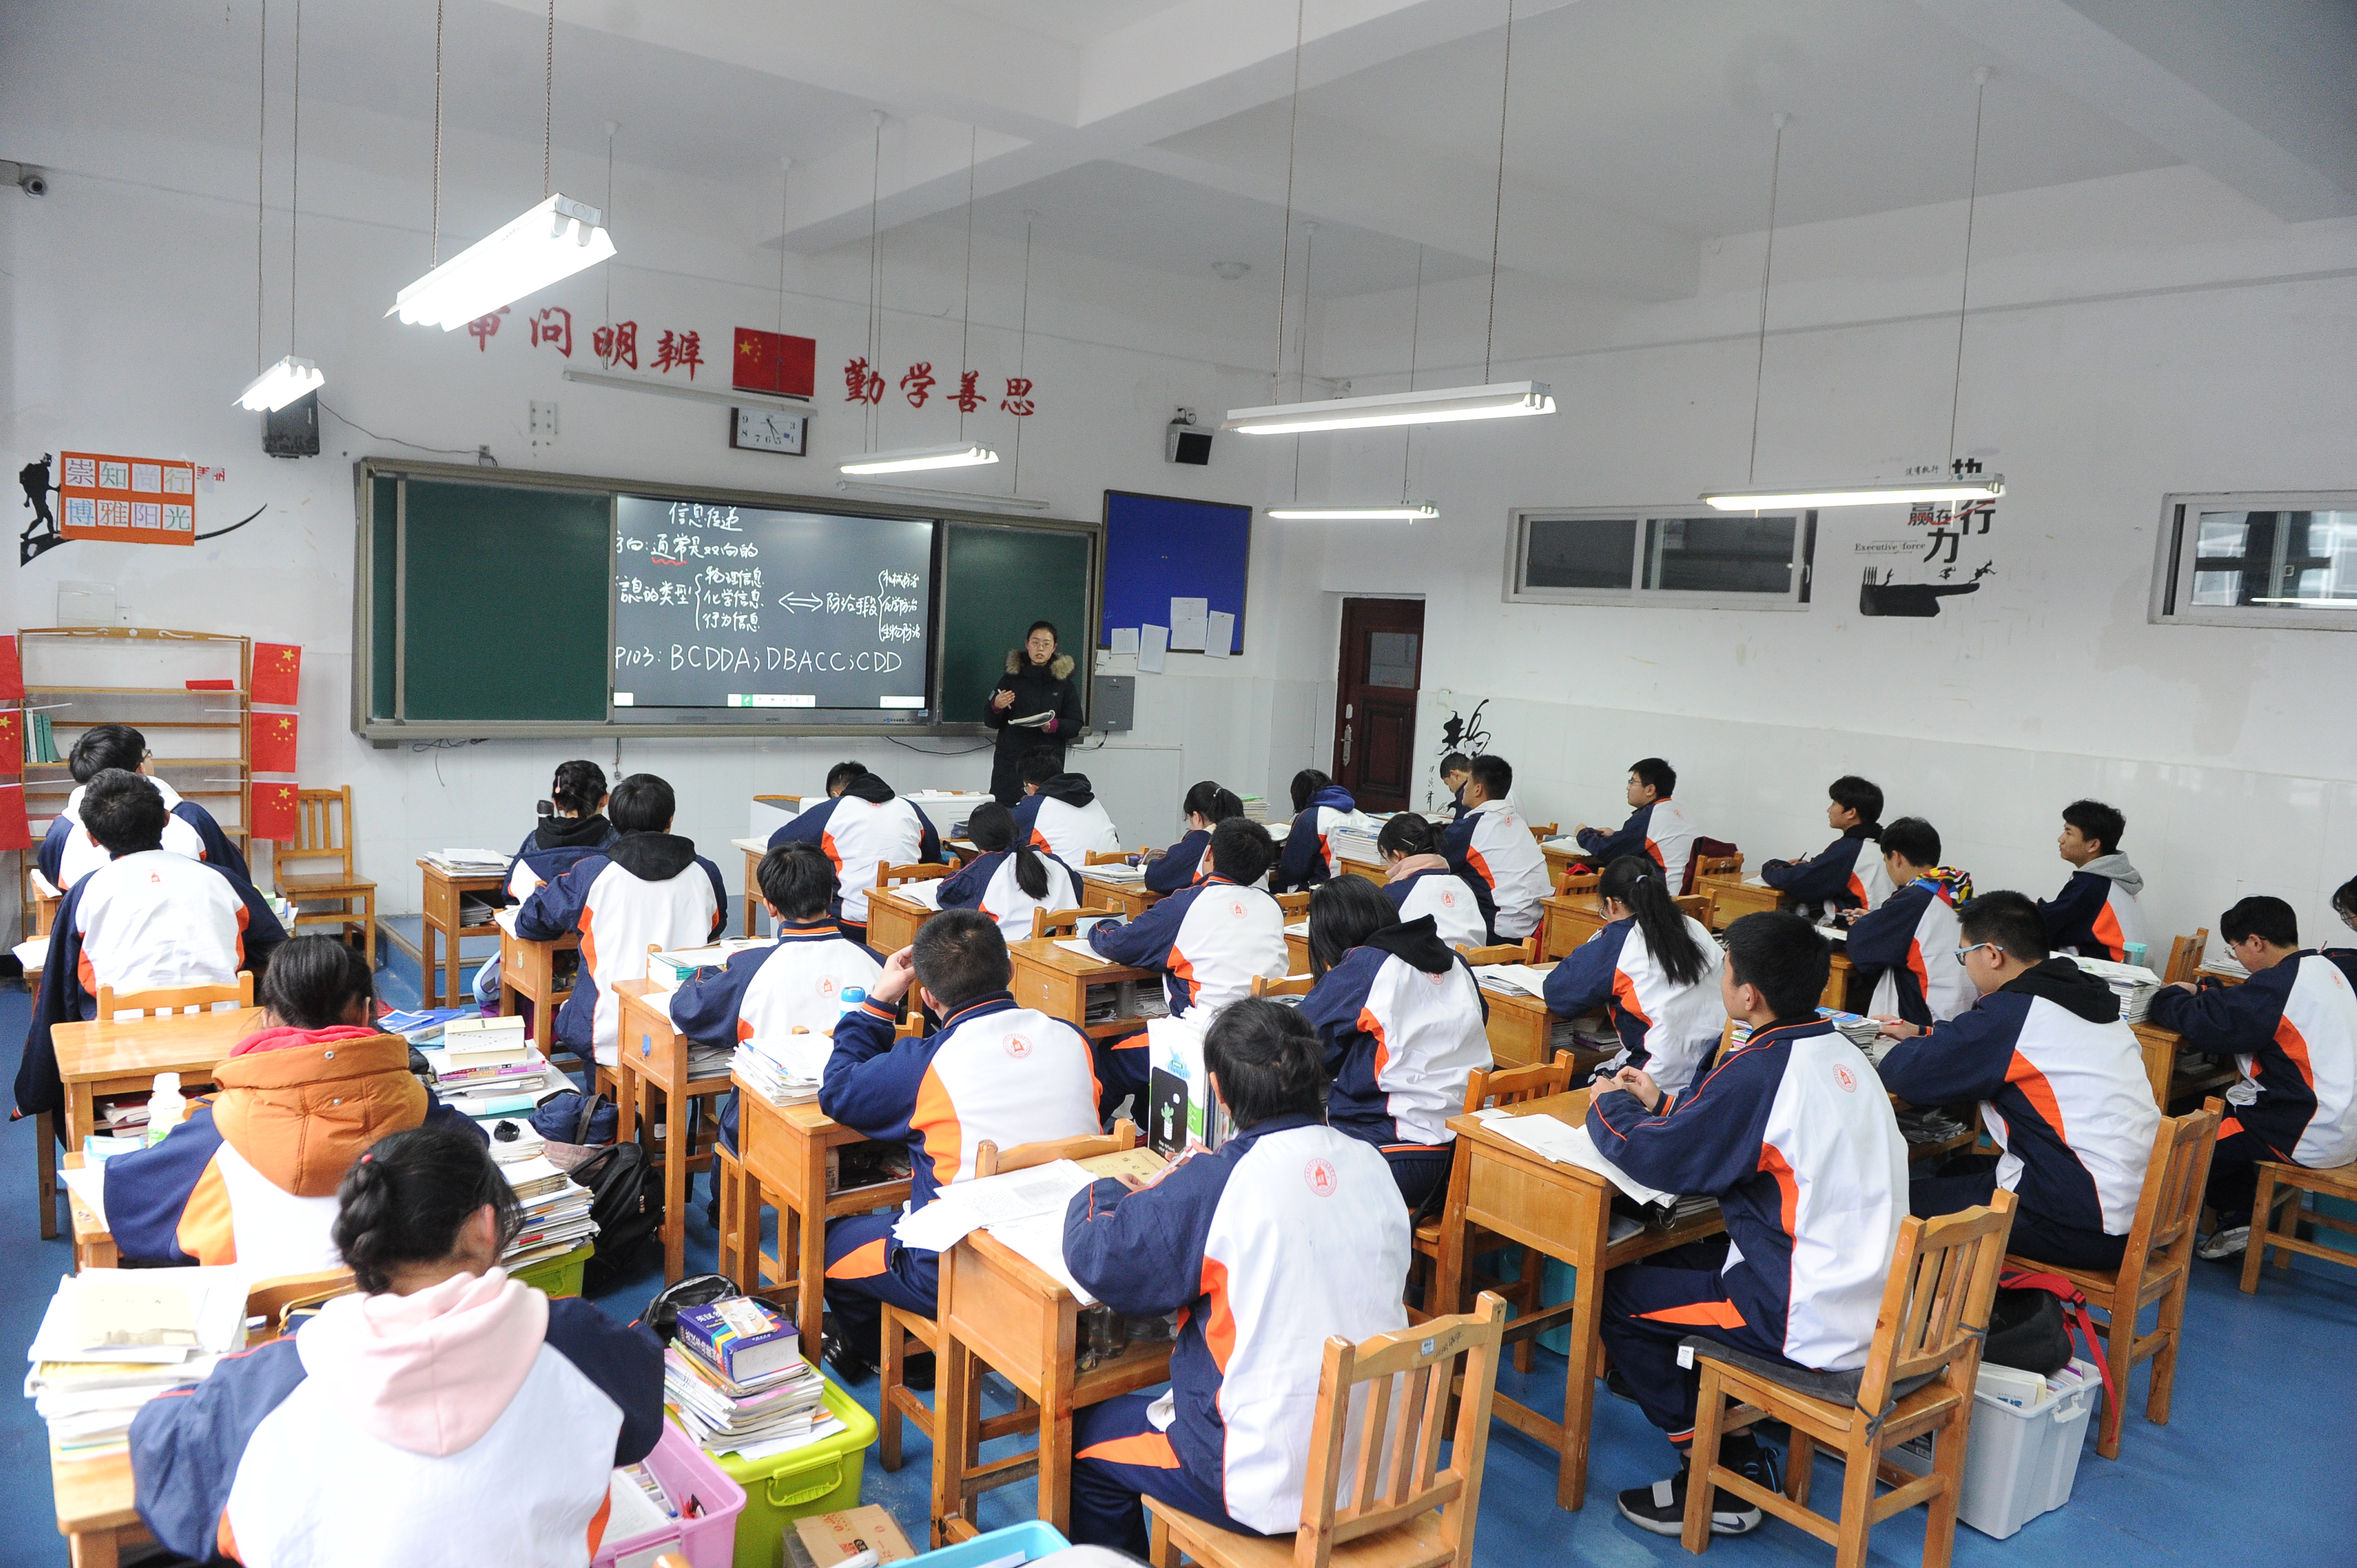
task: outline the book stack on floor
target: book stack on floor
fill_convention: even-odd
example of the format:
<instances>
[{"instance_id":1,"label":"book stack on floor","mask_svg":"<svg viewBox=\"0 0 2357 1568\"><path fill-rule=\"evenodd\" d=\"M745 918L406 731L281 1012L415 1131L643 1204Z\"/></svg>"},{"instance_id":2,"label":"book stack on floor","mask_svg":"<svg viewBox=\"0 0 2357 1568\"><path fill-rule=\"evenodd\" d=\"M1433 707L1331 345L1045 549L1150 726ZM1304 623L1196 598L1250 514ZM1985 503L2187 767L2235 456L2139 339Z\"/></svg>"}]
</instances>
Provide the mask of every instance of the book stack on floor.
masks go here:
<instances>
[{"instance_id":1,"label":"book stack on floor","mask_svg":"<svg viewBox=\"0 0 2357 1568\"><path fill-rule=\"evenodd\" d=\"M682 1309L674 1336L665 1353L665 1398L672 1415L705 1450L754 1461L776 1455L840 1430L843 1423L822 1404L824 1384L821 1373L802 1356L797 1327L766 1305L748 1297L734 1297L714 1304Z\"/></svg>"},{"instance_id":2,"label":"book stack on floor","mask_svg":"<svg viewBox=\"0 0 2357 1568\"><path fill-rule=\"evenodd\" d=\"M136 1270L92 1269L63 1279L27 1351L30 1368L25 1390L49 1427L52 1454L61 1459L86 1457L123 1446L138 1409L151 1398L201 1380L221 1356L243 1348L247 1279L236 1267Z\"/></svg>"},{"instance_id":3,"label":"book stack on floor","mask_svg":"<svg viewBox=\"0 0 2357 1568\"><path fill-rule=\"evenodd\" d=\"M733 1071L744 1086L774 1105L787 1105L814 1101L834 1045L831 1037L798 1029L787 1036L757 1036L740 1043L734 1051Z\"/></svg>"},{"instance_id":4,"label":"book stack on floor","mask_svg":"<svg viewBox=\"0 0 2357 1568\"><path fill-rule=\"evenodd\" d=\"M523 1210L524 1224L501 1258L501 1265L511 1273L533 1263L566 1253L598 1233L598 1228L589 1216L594 1195L542 1155L502 1166Z\"/></svg>"}]
</instances>

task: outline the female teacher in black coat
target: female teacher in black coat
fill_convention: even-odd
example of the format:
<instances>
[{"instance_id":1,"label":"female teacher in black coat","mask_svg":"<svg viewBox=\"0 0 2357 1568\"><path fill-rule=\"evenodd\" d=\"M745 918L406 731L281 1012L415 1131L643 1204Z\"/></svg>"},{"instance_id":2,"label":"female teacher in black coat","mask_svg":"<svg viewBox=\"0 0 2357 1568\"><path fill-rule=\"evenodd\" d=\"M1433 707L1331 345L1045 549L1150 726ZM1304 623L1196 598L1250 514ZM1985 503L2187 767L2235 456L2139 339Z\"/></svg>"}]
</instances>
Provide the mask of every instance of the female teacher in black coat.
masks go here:
<instances>
[{"instance_id":1,"label":"female teacher in black coat","mask_svg":"<svg viewBox=\"0 0 2357 1568\"><path fill-rule=\"evenodd\" d=\"M1007 653L1005 676L997 682L985 719L997 733L991 789L996 800L1011 808L1023 796L1018 767L1023 755L1042 746L1056 752L1060 767L1066 745L1079 735L1084 722L1078 687L1071 678L1075 667L1073 658L1057 653L1058 633L1053 624L1042 619L1032 624L1023 647ZM1014 722L1046 715L1045 725Z\"/></svg>"}]
</instances>

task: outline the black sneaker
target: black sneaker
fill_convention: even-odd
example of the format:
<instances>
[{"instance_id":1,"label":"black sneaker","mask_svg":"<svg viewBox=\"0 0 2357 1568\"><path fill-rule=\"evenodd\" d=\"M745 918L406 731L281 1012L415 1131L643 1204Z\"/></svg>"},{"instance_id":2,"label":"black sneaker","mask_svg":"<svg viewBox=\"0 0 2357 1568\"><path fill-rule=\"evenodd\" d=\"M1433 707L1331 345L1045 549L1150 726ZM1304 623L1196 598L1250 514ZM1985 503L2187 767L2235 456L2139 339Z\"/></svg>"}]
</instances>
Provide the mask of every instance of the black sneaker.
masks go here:
<instances>
[{"instance_id":1,"label":"black sneaker","mask_svg":"<svg viewBox=\"0 0 2357 1568\"><path fill-rule=\"evenodd\" d=\"M1632 1388L1628 1382L1618 1362L1609 1362L1608 1366L1605 1380L1608 1391L1617 1397L1633 1403L1640 1402Z\"/></svg>"},{"instance_id":2,"label":"black sneaker","mask_svg":"<svg viewBox=\"0 0 2357 1568\"><path fill-rule=\"evenodd\" d=\"M1617 1500L1620 1513L1641 1529L1663 1537L1677 1537L1683 1533L1690 1469L1683 1466L1674 1477L1620 1492ZM1721 1494L1715 1498L1710 1527L1713 1535L1741 1535L1756 1529L1763 1522L1763 1509L1732 1495ZM1721 1461L1749 1480L1772 1490L1780 1489L1772 1454L1756 1444L1744 1444L1750 1452L1740 1454L1731 1443L1724 1447Z\"/></svg>"},{"instance_id":3,"label":"black sneaker","mask_svg":"<svg viewBox=\"0 0 2357 1568\"><path fill-rule=\"evenodd\" d=\"M836 1330L833 1317L824 1320L822 1335L822 1357L845 1384L862 1383L875 1375L874 1363L862 1357Z\"/></svg>"},{"instance_id":4,"label":"black sneaker","mask_svg":"<svg viewBox=\"0 0 2357 1568\"><path fill-rule=\"evenodd\" d=\"M922 1352L905 1359L902 1365L902 1384L910 1390L920 1391L931 1391L935 1384L935 1356L930 1352Z\"/></svg>"}]
</instances>

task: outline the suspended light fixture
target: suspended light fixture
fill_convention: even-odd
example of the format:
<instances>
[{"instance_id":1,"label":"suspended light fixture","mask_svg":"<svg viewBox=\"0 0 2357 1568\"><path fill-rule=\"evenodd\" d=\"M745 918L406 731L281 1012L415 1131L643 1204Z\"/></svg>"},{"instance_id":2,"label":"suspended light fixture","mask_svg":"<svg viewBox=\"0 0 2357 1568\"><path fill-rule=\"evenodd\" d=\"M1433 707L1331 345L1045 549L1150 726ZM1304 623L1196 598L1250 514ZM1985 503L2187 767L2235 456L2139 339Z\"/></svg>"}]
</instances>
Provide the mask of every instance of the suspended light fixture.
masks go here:
<instances>
[{"instance_id":1,"label":"suspended light fixture","mask_svg":"<svg viewBox=\"0 0 2357 1568\"><path fill-rule=\"evenodd\" d=\"M325 377L316 363L290 353L261 371L235 399L235 405L254 412L275 413L324 386ZM261 8L257 131L257 279L256 357L258 365L262 356L264 197L266 110L267 16L266 1ZM299 217L299 103L301 4L296 0L295 46L294 114L291 145L289 311L291 345L296 330L296 284Z\"/></svg>"},{"instance_id":2,"label":"suspended light fixture","mask_svg":"<svg viewBox=\"0 0 2357 1568\"><path fill-rule=\"evenodd\" d=\"M238 406L254 412L275 412L324 386L324 374L314 362L290 354L272 365L247 385L236 401Z\"/></svg>"},{"instance_id":3,"label":"suspended light fixture","mask_svg":"<svg viewBox=\"0 0 2357 1568\"><path fill-rule=\"evenodd\" d=\"M1412 522L1435 519L1439 515L1437 508L1429 502L1407 501L1394 505L1340 506L1320 508L1297 506L1269 509L1267 514L1272 520L1293 521L1389 521Z\"/></svg>"},{"instance_id":4,"label":"suspended light fixture","mask_svg":"<svg viewBox=\"0 0 2357 1568\"><path fill-rule=\"evenodd\" d=\"M1818 508L1902 502L1969 502L1993 499L2005 494L2003 476L1987 476L1924 483L1881 482L1813 489L1790 487L1706 493L1701 499L1715 509L1727 510L1756 510L1787 508Z\"/></svg>"},{"instance_id":5,"label":"suspended light fixture","mask_svg":"<svg viewBox=\"0 0 2357 1568\"><path fill-rule=\"evenodd\" d=\"M398 314L404 324L430 324L449 331L617 254L615 245L604 227L602 210L554 192L549 177L552 144L554 3L548 7L544 137L544 200L446 263L439 261L442 11L436 5L433 265L429 273L401 290L388 316Z\"/></svg>"},{"instance_id":6,"label":"suspended light fixture","mask_svg":"<svg viewBox=\"0 0 2357 1568\"><path fill-rule=\"evenodd\" d=\"M943 446L869 453L845 460L840 466L840 472L846 475L875 475L996 464L1000 460L995 449L974 443L959 443Z\"/></svg>"},{"instance_id":7,"label":"suspended light fixture","mask_svg":"<svg viewBox=\"0 0 2357 1568\"><path fill-rule=\"evenodd\" d=\"M869 482L845 478L835 481L834 489L843 494L982 510L1039 511L1048 509L1049 500L1012 495Z\"/></svg>"}]
</instances>

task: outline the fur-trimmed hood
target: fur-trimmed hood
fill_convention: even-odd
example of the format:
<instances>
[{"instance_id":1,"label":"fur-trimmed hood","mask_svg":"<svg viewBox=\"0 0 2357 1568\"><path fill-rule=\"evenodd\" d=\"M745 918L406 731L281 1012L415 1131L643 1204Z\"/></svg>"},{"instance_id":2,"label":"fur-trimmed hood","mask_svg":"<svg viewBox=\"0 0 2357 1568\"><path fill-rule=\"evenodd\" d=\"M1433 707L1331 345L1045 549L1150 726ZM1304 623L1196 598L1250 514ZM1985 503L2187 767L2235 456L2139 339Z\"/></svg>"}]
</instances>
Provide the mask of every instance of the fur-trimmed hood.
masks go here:
<instances>
[{"instance_id":1,"label":"fur-trimmed hood","mask_svg":"<svg viewBox=\"0 0 2357 1568\"><path fill-rule=\"evenodd\" d=\"M1025 649L1018 647L1008 651L1006 658L1006 674L1016 675L1034 671ZM1076 667L1075 661L1071 655L1059 652L1047 666L1048 672L1058 681L1069 679Z\"/></svg>"}]
</instances>

